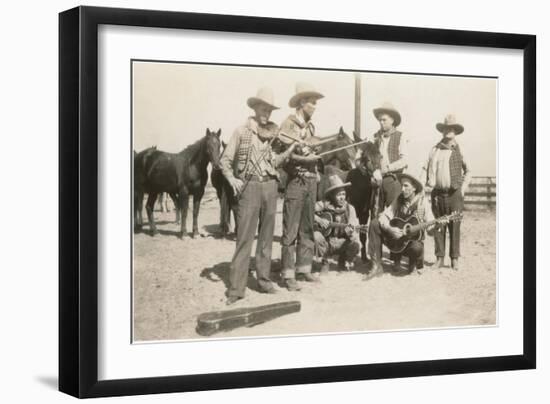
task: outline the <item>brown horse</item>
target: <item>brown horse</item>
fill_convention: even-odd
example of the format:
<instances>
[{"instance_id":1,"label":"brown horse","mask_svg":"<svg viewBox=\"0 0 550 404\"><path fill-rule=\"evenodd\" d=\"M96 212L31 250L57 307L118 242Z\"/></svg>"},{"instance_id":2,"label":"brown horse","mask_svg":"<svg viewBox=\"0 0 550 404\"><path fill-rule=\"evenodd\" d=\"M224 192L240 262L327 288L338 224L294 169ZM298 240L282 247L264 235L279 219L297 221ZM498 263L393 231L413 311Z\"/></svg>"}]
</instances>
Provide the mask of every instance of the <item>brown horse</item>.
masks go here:
<instances>
[{"instance_id":1,"label":"brown horse","mask_svg":"<svg viewBox=\"0 0 550 404\"><path fill-rule=\"evenodd\" d=\"M200 204L208 178L207 167L210 162L214 169L219 169L220 139L221 129L214 133L207 129L205 136L179 153L175 154L164 152L154 149L149 149L137 155L134 162L134 185L139 187L138 192L144 192L149 194L146 207L151 233L153 237L157 232L153 214L154 205L159 193L167 191L177 202L178 207L181 211L181 225L180 238L187 237L186 221L189 201L189 197L193 195L193 237L198 236L198 217Z\"/></svg>"}]
</instances>

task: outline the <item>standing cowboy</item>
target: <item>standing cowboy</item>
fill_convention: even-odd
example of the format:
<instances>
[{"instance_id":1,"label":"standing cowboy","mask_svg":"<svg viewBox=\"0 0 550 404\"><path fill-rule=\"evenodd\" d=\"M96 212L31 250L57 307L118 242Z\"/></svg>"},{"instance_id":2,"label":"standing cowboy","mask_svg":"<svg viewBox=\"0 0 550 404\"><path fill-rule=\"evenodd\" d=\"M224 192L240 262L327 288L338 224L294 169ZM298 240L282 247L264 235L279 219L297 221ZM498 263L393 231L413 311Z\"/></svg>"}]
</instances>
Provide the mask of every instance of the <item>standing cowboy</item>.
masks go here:
<instances>
[{"instance_id":1,"label":"standing cowboy","mask_svg":"<svg viewBox=\"0 0 550 404\"><path fill-rule=\"evenodd\" d=\"M248 106L254 110L255 115L248 118L245 124L236 129L225 150L221 159L222 170L238 199L237 218L238 229L235 252L231 263L227 304L231 305L244 297L248 276L250 255L259 219L260 225L255 256L257 280L260 291L264 293L277 293L270 279L271 260L277 197L277 174L276 167L282 164L294 150L293 143L284 154L274 155L271 146L272 141L278 133L278 126L269 120L272 111L279 108L274 106L272 89L262 87L255 96L247 100Z\"/></svg>"},{"instance_id":2,"label":"standing cowboy","mask_svg":"<svg viewBox=\"0 0 550 404\"><path fill-rule=\"evenodd\" d=\"M401 191L401 185L397 179L397 175L402 173L407 166L407 161L406 157L408 141L405 135L396 129L401 124L401 115L391 104L386 102L381 107L373 109L373 112L380 125L380 129L374 134L374 142L378 147L382 157L380 172L383 178L382 183L382 191L380 203L381 207L389 206Z\"/></svg>"},{"instance_id":3,"label":"standing cowboy","mask_svg":"<svg viewBox=\"0 0 550 404\"><path fill-rule=\"evenodd\" d=\"M373 114L379 122L380 128L373 136L375 145L377 146L381 155L380 164L381 169L374 172L374 177L378 178L382 177L379 193L379 198L374 208L376 212L389 206L397 197L400 193L402 187L397 176L403 172L407 166L407 161L406 156L408 141L405 135L396 129L401 123L401 115L390 102L385 102L381 107L373 109ZM368 250L371 260L376 253L376 248L369 238L368 245ZM392 253L390 258L397 259ZM376 265L372 268L376 271Z\"/></svg>"},{"instance_id":4,"label":"standing cowboy","mask_svg":"<svg viewBox=\"0 0 550 404\"><path fill-rule=\"evenodd\" d=\"M443 136L440 142L432 148L428 160L423 168L423 174L428 188L432 189L431 196L433 213L436 218L449 214L462 211L464 200L464 194L470 183L470 170L456 140L456 136L464 132L464 127L457 122L454 115L450 114L445 117L444 123L437 123L436 128ZM450 243L450 250L451 266L454 270L458 270L458 259L460 255L460 221L448 223ZM446 226L434 234L435 248L435 254L437 258L436 269L444 266Z\"/></svg>"},{"instance_id":5,"label":"standing cowboy","mask_svg":"<svg viewBox=\"0 0 550 404\"><path fill-rule=\"evenodd\" d=\"M314 210L316 199L318 176L317 170L318 156L312 153L307 146L297 149L291 153L288 163L284 167L288 177L283 208L282 261L282 273L287 290L294 291L301 290L296 281L296 273L305 280L311 282L319 281L311 273L312 262L314 253ZM296 113L291 115L281 124L279 140L284 144L289 142L285 134L306 143L315 135L315 128L311 119L316 107L317 100L325 97L309 84L299 82L296 86L296 92L289 102L289 106L296 109Z\"/></svg>"},{"instance_id":6,"label":"standing cowboy","mask_svg":"<svg viewBox=\"0 0 550 404\"><path fill-rule=\"evenodd\" d=\"M346 201L346 193L345 188L350 186L352 183L344 183L339 176L333 175L329 177L330 186L325 191L325 199L316 203L315 210L315 222L321 229L314 232L315 242L316 255L322 258L322 263L321 274L328 274L329 266L328 259L331 255L338 254L338 263L340 269L349 270L354 267L354 261L360 249L359 239L355 231L355 226L360 225L354 207ZM335 228L330 229L331 224L338 224Z\"/></svg>"},{"instance_id":7,"label":"standing cowboy","mask_svg":"<svg viewBox=\"0 0 550 404\"><path fill-rule=\"evenodd\" d=\"M427 222L433 220L433 215L431 210L424 195L422 183L417 179L411 175L403 173L398 175L402 190L398 197L380 214L378 218L371 221L369 228L369 242L373 242L373 267L370 273L364 278L366 280L383 273L382 264L382 246L387 238L397 239L401 238L404 234L402 229L392 226L389 222L394 218L407 219L414 214L420 222ZM403 272L400 265L402 253L409 257L408 268L408 272L412 272L416 268L419 272L422 270L424 261L424 241L422 236L422 240L415 240L411 241L403 252L392 256L394 263L394 271L398 273ZM427 230L428 234L432 234L434 227L432 224Z\"/></svg>"}]
</instances>

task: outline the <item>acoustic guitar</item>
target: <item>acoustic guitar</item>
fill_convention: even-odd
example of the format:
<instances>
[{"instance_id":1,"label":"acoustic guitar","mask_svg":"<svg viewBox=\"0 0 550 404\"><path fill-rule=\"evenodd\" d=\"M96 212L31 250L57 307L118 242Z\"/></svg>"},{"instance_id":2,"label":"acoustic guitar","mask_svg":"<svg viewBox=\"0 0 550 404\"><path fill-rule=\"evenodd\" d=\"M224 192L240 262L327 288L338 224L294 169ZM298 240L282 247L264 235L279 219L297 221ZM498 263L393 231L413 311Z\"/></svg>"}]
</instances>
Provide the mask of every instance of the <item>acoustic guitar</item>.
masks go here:
<instances>
[{"instance_id":1,"label":"acoustic guitar","mask_svg":"<svg viewBox=\"0 0 550 404\"><path fill-rule=\"evenodd\" d=\"M419 222L418 218L413 215L406 219L394 218L390 221L390 226L399 228L399 229L403 230L404 235L397 239L393 238L389 235L384 239L384 243L392 253L401 253L406 249L410 242L422 239L422 231L433 224L442 224L454 221L460 221L464 215L460 212L453 212L452 214L444 216L428 222Z\"/></svg>"},{"instance_id":2,"label":"acoustic guitar","mask_svg":"<svg viewBox=\"0 0 550 404\"><path fill-rule=\"evenodd\" d=\"M316 223L315 226L315 231L319 231L325 237L330 237L331 234L334 228L347 228L350 224L343 223L339 222L335 222L332 213L327 211L322 211L324 212L316 213L317 217L318 216L329 221L328 227L323 229L321 226ZM368 232L368 225L351 225L353 227L354 231L363 232Z\"/></svg>"}]
</instances>

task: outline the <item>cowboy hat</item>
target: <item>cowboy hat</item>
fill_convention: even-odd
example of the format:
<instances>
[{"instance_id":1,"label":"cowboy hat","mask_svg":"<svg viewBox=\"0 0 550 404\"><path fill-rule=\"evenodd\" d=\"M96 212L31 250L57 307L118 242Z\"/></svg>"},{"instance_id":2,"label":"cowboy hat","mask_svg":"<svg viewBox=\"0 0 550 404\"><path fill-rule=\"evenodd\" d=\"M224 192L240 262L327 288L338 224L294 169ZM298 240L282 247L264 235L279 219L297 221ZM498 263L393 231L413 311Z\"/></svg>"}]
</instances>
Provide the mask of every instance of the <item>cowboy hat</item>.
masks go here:
<instances>
[{"instance_id":1,"label":"cowboy hat","mask_svg":"<svg viewBox=\"0 0 550 404\"><path fill-rule=\"evenodd\" d=\"M383 114L387 114L393 118L395 127L399 126L401 122L401 118L400 114L391 103L387 102L385 102L381 107L373 109L374 116L378 119L379 115Z\"/></svg>"},{"instance_id":2,"label":"cowboy hat","mask_svg":"<svg viewBox=\"0 0 550 404\"><path fill-rule=\"evenodd\" d=\"M312 98L319 99L324 98L324 95L315 90L311 84L303 82L298 82L296 85L296 91L295 95L290 98L289 103L290 108L297 108L301 99L308 98Z\"/></svg>"},{"instance_id":3,"label":"cowboy hat","mask_svg":"<svg viewBox=\"0 0 550 404\"><path fill-rule=\"evenodd\" d=\"M461 124L457 123L456 118L453 114L448 114L445 118L443 123L438 123L436 124L436 128L439 132L444 133L445 129L452 128L456 136L464 132L464 128Z\"/></svg>"},{"instance_id":4,"label":"cowboy hat","mask_svg":"<svg viewBox=\"0 0 550 404\"><path fill-rule=\"evenodd\" d=\"M423 185L422 184L417 178L410 174L406 173L402 173L397 175L398 179L401 183L403 179L408 180L410 181L415 188L416 189L416 193L420 193L423 189Z\"/></svg>"},{"instance_id":5,"label":"cowboy hat","mask_svg":"<svg viewBox=\"0 0 550 404\"><path fill-rule=\"evenodd\" d=\"M337 175L331 175L329 178L329 184L330 186L325 190L324 195L326 197L328 193L329 193L338 189L339 189L351 186L351 183L349 182L344 183L341 178Z\"/></svg>"},{"instance_id":6,"label":"cowboy hat","mask_svg":"<svg viewBox=\"0 0 550 404\"><path fill-rule=\"evenodd\" d=\"M247 103L248 106L253 109L257 104L262 103L269 106L273 110L280 108L274 105L274 98L273 91L268 87L261 87L258 91L256 96L248 98Z\"/></svg>"}]
</instances>

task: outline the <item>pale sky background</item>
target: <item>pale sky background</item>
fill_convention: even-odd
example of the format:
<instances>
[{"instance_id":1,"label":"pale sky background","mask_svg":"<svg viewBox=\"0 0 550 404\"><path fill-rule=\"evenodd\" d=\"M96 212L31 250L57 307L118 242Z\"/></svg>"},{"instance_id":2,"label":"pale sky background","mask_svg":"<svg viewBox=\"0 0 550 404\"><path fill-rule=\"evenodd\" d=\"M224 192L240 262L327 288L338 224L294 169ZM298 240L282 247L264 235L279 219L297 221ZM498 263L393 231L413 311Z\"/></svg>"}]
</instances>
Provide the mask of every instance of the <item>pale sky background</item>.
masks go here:
<instances>
[{"instance_id":1,"label":"pale sky background","mask_svg":"<svg viewBox=\"0 0 550 404\"><path fill-rule=\"evenodd\" d=\"M298 69L201 65L174 63L133 62L134 93L133 118L133 134L134 150L139 151L154 144L163 151L178 152L204 135L207 128L222 131L222 139L227 141L235 129L254 113L246 104L247 97L254 96L261 86L270 86L274 92L276 105L282 108L273 112L271 120L279 125L292 111L287 102L295 92L295 83L302 80L310 83L326 97L319 101L313 118L319 137L336 133L341 125L351 137L354 127L354 113L355 73ZM418 176L432 146L442 137L435 127L436 122L442 122L446 114L453 113L465 128L464 133L456 137L463 153L470 163L473 175L496 176L496 154L497 80L489 78L474 78L383 73L362 73L362 95L361 137L370 138L380 128L371 110L389 100L401 114L402 122L398 129L408 135L410 140L408 172Z\"/></svg>"}]
</instances>

